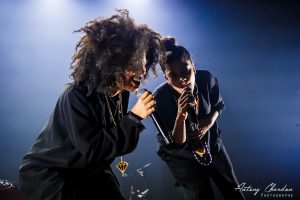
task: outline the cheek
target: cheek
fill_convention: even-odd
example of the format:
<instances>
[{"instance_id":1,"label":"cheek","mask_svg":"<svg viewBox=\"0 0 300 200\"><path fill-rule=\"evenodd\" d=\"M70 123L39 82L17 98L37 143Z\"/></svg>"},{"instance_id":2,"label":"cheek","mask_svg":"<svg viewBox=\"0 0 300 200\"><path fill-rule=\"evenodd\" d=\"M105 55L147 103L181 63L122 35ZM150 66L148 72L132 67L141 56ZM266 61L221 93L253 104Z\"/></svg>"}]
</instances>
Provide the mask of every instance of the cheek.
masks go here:
<instances>
[{"instance_id":1,"label":"cheek","mask_svg":"<svg viewBox=\"0 0 300 200\"><path fill-rule=\"evenodd\" d=\"M125 87L129 88L127 87L132 87L132 83L130 78L126 78L125 85Z\"/></svg>"},{"instance_id":2,"label":"cheek","mask_svg":"<svg viewBox=\"0 0 300 200\"><path fill-rule=\"evenodd\" d=\"M132 82L134 77L135 76L126 76L123 89L128 91L130 92L134 92L138 89L139 85L135 84Z\"/></svg>"},{"instance_id":3,"label":"cheek","mask_svg":"<svg viewBox=\"0 0 300 200\"><path fill-rule=\"evenodd\" d=\"M180 87L180 82L178 80L174 79L169 79L169 83L172 85L177 86L175 87Z\"/></svg>"},{"instance_id":4,"label":"cheek","mask_svg":"<svg viewBox=\"0 0 300 200\"><path fill-rule=\"evenodd\" d=\"M169 80L170 85L179 93L180 93L184 90L183 89L180 82L173 79L174 80Z\"/></svg>"},{"instance_id":5,"label":"cheek","mask_svg":"<svg viewBox=\"0 0 300 200\"><path fill-rule=\"evenodd\" d=\"M190 79L191 84L194 86L195 84L195 74L193 74Z\"/></svg>"},{"instance_id":6,"label":"cheek","mask_svg":"<svg viewBox=\"0 0 300 200\"><path fill-rule=\"evenodd\" d=\"M130 80L135 74L133 72L129 71L124 70L126 71L124 73L125 79L126 81Z\"/></svg>"}]
</instances>

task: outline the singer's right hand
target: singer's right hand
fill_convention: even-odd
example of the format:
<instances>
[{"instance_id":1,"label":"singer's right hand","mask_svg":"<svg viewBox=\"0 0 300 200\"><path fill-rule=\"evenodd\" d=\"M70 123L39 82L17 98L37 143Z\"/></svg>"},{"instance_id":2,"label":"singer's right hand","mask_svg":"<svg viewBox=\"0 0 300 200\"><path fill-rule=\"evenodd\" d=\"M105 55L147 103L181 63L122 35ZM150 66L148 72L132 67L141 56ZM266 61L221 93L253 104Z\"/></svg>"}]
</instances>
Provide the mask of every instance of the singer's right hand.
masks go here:
<instances>
[{"instance_id":1,"label":"singer's right hand","mask_svg":"<svg viewBox=\"0 0 300 200\"><path fill-rule=\"evenodd\" d=\"M178 104L177 119L179 119L186 120L187 116L187 108L195 105L195 99L192 94L191 92L184 90L183 91L180 96L178 100Z\"/></svg>"},{"instance_id":2,"label":"singer's right hand","mask_svg":"<svg viewBox=\"0 0 300 200\"><path fill-rule=\"evenodd\" d=\"M140 97L137 102L133 107L131 110L131 112L137 115L143 119L144 119L149 116L149 115L155 111L155 108L156 102L153 95L148 91L145 91Z\"/></svg>"}]
</instances>

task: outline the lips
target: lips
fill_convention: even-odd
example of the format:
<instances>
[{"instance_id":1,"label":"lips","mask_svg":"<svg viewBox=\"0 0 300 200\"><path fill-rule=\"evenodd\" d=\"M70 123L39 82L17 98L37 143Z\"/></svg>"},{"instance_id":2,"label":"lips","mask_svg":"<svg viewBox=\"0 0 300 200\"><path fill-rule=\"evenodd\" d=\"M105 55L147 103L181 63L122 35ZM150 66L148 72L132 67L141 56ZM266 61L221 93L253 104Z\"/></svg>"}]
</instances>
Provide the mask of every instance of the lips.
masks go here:
<instances>
[{"instance_id":1,"label":"lips","mask_svg":"<svg viewBox=\"0 0 300 200\"><path fill-rule=\"evenodd\" d=\"M190 87L191 85L191 83L189 82L184 82L181 84L183 88L186 87Z\"/></svg>"},{"instance_id":2,"label":"lips","mask_svg":"<svg viewBox=\"0 0 300 200\"><path fill-rule=\"evenodd\" d=\"M138 87L140 84L140 80L138 79L132 79L131 81L134 85Z\"/></svg>"}]
</instances>

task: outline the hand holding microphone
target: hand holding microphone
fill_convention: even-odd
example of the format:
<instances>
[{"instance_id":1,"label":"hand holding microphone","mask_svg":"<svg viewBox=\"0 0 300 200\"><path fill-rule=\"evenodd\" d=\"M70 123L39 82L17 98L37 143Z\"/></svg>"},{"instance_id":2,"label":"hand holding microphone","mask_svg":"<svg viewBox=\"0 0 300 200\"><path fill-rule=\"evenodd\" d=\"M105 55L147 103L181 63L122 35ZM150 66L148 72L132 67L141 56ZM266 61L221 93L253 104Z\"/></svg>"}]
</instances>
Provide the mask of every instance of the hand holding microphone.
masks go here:
<instances>
[{"instance_id":1,"label":"hand holding microphone","mask_svg":"<svg viewBox=\"0 0 300 200\"><path fill-rule=\"evenodd\" d=\"M149 115L155 111L155 107L156 103L154 97L150 91L144 90L142 94L138 95L139 98L137 102L133 107L131 110L131 112L143 119L147 118Z\"/></svg>"},{"instance_id":2,"label":"hand holding microphone","mask_svg":"<svg viewBox=\"0 0 300 200\"><path fill-rule=\"evenodd\" d=\"M197 116L196 107L196 103L192 104L190 104L187 109L189 126L190 126L193 132L188 136L191 138L199 138L201 139L208 131L214 123L214 121L212 121L211 117L205 118L207 119L202 119L198 120ZM191 90L190 88L186 88L184 89L191 92Z\"/></svg>"},{"instance_id":3,"label":"hand holding microphone","mask_svg":"<svg viewBox=\"0 0 300 200\"><path fill-rule=\"evenodd\" d=\"M186 125L189 131L189 138L202 138L204 134L201 133L199 125L199 121L197 117L196 107L196 103L195 98L192 93L191 89L189 87L185 87L184 90L183 94L187 93L188 99L189 100L186 104L186 111L187 115L186 120Z\"/></svg>"},{"instance_id":4,"label":"hand holding microphone","mask_svg":"<svg viewBox=\"0 0 300 200\"><path fill-rule=\"evenodd\" d=\"M140 88L136 93L136 94L139 99L139 100L136 104L131 111L132 112L134 112L136 109L136 112L141 112L141 110L139 110L140 105L138 103L143 104L146 109L146 114L144 113L145 118L150 115L157 129L163 138L166 144L168 144L172 143L172 140L168 135L162 121L159 117L157 113L155 111L156 102L154 97L151 92L150 92L144 88Z\"/></svg>"},{"instance_id":5,"label":"hand holding microphone","mask_svg":"<svg viewBox=\"0 0 300 200\"><path fill-rule=\"evenodd\" d=\"M187 118L192 118L193 123L196 123L197 121L195 106L195 98L192 93L191 89L189 87L185 87L178 100L178 105L177 118L182 120L186 120ZM191 119L188 119L189 120Z\"/></svg>"},{"instance_id":6,"label":"hand holding microphone","mask_svg":"<svg viewBox=\"0 0 300 200\"><path fill-rule=\"evenodd\" d=\"M192 93L191 88L187 87L183 90L191 94L193 98L193 103L189 103L186 110L187 112L186 126L189 134L188 135L193 151L193 154L196 160L201 164L205 166L211 165L212 161L212 157L209 148L207 144L209 142L202 139L208 129L204 129L204 127L201 127L202 124L198 121L196 109L196 100Z\"/></svg>"}]
</instances>

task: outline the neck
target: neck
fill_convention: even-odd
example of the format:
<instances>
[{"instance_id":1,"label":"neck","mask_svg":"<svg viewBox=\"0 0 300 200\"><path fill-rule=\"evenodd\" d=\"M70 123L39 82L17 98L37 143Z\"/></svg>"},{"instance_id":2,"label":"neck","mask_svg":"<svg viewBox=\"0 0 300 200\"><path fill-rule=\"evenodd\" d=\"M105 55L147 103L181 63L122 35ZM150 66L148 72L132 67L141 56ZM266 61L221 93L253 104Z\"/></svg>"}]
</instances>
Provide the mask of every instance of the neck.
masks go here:
<instances>
[{"instance_id":1,"label":"neck","mask_svg":"<svg viewBox=\"0 0 300 200\"><path fill-rule=\"evenodd\" d=\"M174 86L171 84L170 83L171 88L177 92L179 94L181 94L183 90L183 88L181 88Z\"/></svg>"}]
</instances>

